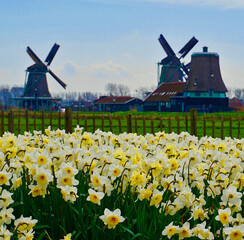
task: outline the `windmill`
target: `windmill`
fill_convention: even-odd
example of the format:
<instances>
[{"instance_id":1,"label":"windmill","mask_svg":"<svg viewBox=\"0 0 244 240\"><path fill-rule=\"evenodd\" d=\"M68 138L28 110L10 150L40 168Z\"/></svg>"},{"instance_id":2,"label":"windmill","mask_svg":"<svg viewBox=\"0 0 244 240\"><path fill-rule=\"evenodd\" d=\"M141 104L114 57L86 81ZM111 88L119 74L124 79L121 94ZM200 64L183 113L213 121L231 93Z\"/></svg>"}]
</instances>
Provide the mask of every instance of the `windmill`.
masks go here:
<instances>
[{"instance_id":1,"label":"windmill","mask_svg":"<svg viewBox=\"0 0 244 240\"><path fill-rule=\"evenodd\" d=\"M48 73L64 88L66 88L66 84L53 73L49 67L60 46L61 45L59 45L55 43L48 55L45 61L45 63L43 63L33 51L30 47L27 47L27 52L32 59L36 63L27 68L28 78L24 88L23 97L51 97L51 95L48 89L46 74L47 73Z\"/></svg>"},{"instance_id":2,"label":"windmill","mask_svg":"<svg viewBox=\"0 0 244 240\"><path fill-rule=\"evenodd\" d=\"M35 63L27 68L26 72L28 73L27 81L25 84L23 93L22 97L23 103L23 107L29 108L30 106L36 109L40 107L47 107L52 106L52 102L57 99L52 98L48 88L46 73L49 73L65 90L66 85L63 81L54 74L49 67L55 56L60 46L55 43L49 53L44 63L40 59L33 51L30 47L27 47L27 53L32 59Z\"/></svg>"},{"instance_id":3,"label":"windmill","mask_svg":"<svg viewBox=\"0 0 244 240\"><path fill-rule=\"evenodd\" d=\"M161 73L158 80L158 86L162 83L171 82L182 82L186 81L188 76L190 66L189 62L186 66L182 61L182 60L190 51L197 43L199 41L194 37L187 42L187 43L179 52L180 56L178 57L172 49L162 34L161 34L158 40L163 48L167 55L168 56L163 59L162 59L160 63L158 63L158 73L160 64L162 66L161 71Z\"/></svg>"}]
</instances>

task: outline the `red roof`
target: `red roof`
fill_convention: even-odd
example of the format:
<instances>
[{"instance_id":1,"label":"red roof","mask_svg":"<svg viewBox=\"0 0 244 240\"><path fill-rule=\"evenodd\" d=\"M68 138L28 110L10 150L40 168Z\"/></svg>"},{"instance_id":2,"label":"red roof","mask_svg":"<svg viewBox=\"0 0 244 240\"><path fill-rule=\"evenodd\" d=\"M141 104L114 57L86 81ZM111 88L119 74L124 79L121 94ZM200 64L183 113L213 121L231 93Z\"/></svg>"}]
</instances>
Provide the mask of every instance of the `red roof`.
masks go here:
<instances>
[{"instance_id":1,"label":"red roof","mask_svg":"<svg viewBox=\"0 0 244 240\"><path fill-rule=\"evenodd\" d=\"M95 104L99 104L102 103L106 104L110 104L117 103L115 104L121 103L125 103L132 100L133 99L135 98L128 96L109 96L107 97L106 97L99 99L96 101L95 100Z\"/></svg>"},{"instance_id":2,"label":"red roof","mask_svg":"<svg viewBox=\"0 0 244 240\"><path fill-rule=\"evenodd\" d=\"M241 101L235 97L229 100L229 107L234 107L232 108L239 107L243 107L243 105Z\"/></svg>"},{"instance_id":3,"label":"red roof","mask_svg":"<svg viewBox=\"0 0 244 240\"><path fill-rule=\"evenodd\" d=\"M171 97L173 97L177 95L178 94L183 92L183 88L185 84L185 82L173 82L169 83L163 83L153 92L149 95L148 95L144 101L144 102L148 102L165 101L169 101Z\"/></svg>"}]
</instances>

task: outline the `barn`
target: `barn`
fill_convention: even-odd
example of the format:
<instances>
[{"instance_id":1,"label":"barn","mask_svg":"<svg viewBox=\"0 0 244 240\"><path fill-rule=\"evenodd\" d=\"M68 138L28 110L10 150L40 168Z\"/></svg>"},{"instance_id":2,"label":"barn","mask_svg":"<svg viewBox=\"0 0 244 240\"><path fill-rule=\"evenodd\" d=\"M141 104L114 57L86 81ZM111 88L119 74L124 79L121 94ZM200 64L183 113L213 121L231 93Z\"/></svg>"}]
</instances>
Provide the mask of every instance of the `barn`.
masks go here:
<instances>
[{"instance_id":1,"label":"barn","mask_svg":"<svg viewBox=\"0 0 244 240\"><path fill-rule=\"evenodd\" d=\"M161 83L157 88L157 89L147 96L144 100L144 108L143 106L144 111L167 111L165 112L172 111L182 111L181 106L175 101L174 97L179 96L177 97L183 96L183 88L185 84L184 82L171 82L167 83Z\"/></svg>"},{"instance_id":2,"label":"barn","mask_svg":"<svg viewBox=\"0 0 244 240\"><path fill-rule=\"evenodd\" d=\"M134 110L138 111L142 110L143 102L142 100L134 97L126 96L102 96L94 102L96 112L97 111L109 112L124 111L129 111Z\"/></svg>"}]
</instances>

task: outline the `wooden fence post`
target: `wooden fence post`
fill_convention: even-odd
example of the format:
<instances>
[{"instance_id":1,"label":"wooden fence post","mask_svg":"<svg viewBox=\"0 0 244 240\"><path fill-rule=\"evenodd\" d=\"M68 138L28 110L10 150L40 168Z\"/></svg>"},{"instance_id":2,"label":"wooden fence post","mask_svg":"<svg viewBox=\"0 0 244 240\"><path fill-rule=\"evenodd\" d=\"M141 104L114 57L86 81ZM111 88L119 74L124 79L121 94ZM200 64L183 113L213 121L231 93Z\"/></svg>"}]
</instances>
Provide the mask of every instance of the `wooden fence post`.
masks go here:
<instances>
[{"instance_id":1,"label":"wooden fence post","mask_svg":"<svg viewBox=\"0 0 244 240\"><path fill-rule=\"evenodd\" d=\"M61 111L59 109L58 116L58 129L61 129Z\"/></svg>"},{"instance_id":2,"label":"wooden fence post","mask_svg":"<svg viewBox=\"0 0 244 240\"><path fill-rule=\"evenodd\" d=\"M26 122L26 130L28 133L29 129L29 113L27 108L26 110L25 118Z\"/></svg>"},{"instance_id":3,"label":"wooden fence post","mask_svg":"<svg viewBox=\"0 0 244 240\"><path fill-rule=\"evenodd\" d=\"M136 114L134 119L135 121L135 133L139 132L138 131L137 126L137 117Z\"/></svg>"},{"instance_id":4,"label":"wooden fence post","mask_svg":"<svg viewBox=\"0 0 244 240\"><path fill-rule=\"evenodd\" d=\"M102 131L104 131L104 114L102 114L102 118L101 127Z\"/></svg>"},{"instance_id":5,"label":"wooden fence post","mask_svg":"<svg viewBox=\"0 0 244 240\"><path fill-rule=\"evenodd\" d=\"M222 113L221 120L221 139L224 139L224 118Z\"/></svg>"},{"instance_id":6,"label":"wooden fence post","mask_svg":"<svg viewBox=\"0 0 244 240\"><path fill-rule=\"evenodd\" d=\"M177 126L177 134L180 134L180 119L179 114L178 112L176 116Z\"/></svg>"},{"instance_id":7,"label":"wooden fence post","mask_svg":"<svg viewBox=\"0 0 244 240\"><path fill-rule=\"evenodd\" d=\"M96 129L95 124L95 114L93 112L93 133L94 133Z\"/></svg>"},{"instance_id":8,"label":"wooden fence post","mask_svg":"<svg viewBox=\"0 0 244 240\"><path fill-rule=\"evenodd\" d=\"M53 129L52 122L52 113L53 113L51 108L50 113L50 125L51 129Z\"/></svg>"},{"instance_id":9,"label":"wooden fence post","mask_svg":"<svg viewBox=\"0 0 244 240\"><path fill-rule=\"evenodd\" d=\"M111 112L109 115L109 123L110 131L113 132L112 119Z\"/></svg>"},{"instance_id":10,"label":"wooden fence post","mask_svg":"<svg viewBox=\"0 0 244 240\"><path fill-rule=\"evenodd\" d=\"M212 115L212 136L214 139L215 135L215 123L214 112Z\"/></svg>"},{"instance_id":11,"label":"wooden fence post","mask_svg":"<svg viewBox=\"0 0 244 240\"><path fill-rule=\"evenodd\" d=\"M34 130L36 130L36 111L34 111L34 116L33 114L34 120Z\"/></svg>"},{"instance_id":12,"label":"wooden fence post","mask_svg":"<svg viewBox=\"0 0 244 240\"><path fill-rule=\"evenodd\" d=\"M119 129L119 133L122 133L121 120L120 115L118 115L118 123Z\"/></svg>"},{"instance_id":13,"label":"wooden fence post","mask_svg":"<svg viewBox=\"0 0 244 240\"><path fill-rule=\"evenodd\" d=\"M20 134L20 120L21 116L20 118L21 112L19 107L18 116L18 134Z\"/></svg>"},{"instance_id":14,"label":"wooden fence post","mask_svg":"<svg viewBox=\"0 0 244 240\"><path fill-rule=\"evenodd\" d=\"M72 113L71 108L67 107L65 110L65 131L68 133L72 133Z\"/></svg>"},{"instance_id":15,"label":"wooden fence post","mask_svg":"<svg viewBox=\"0 0 244 240\"><path fill-rule=\"evenodd\" d=\"M45 131L45 120L44 109L42 109L41 120L42 118L42 133L46 132Z\"/></svg>"},{"instance_id":16,"label":"wooden fence post","mask_svg":"<svg viewBox=\"0 0 244 240\"><path fill-rule=\"evenodd\" d=\"M10 109L10 111L8 115L8 128L9 132L14 133L14 114L12 109Z\"/></svg>"},{"instance_id":17,"label":"wooden fence post","mask_svg":"<svg viewBox=\"0 0 244 240\"><path fill-rule=\"evenodd\" d=\"M203 119L203 136L206 136L206 112L204 112Z\"/></svg>"},{"instance_id":18,"label":"wooden fence post","mask_svg":"<svg viewBox=\"0 0 244 240\"><path fill-rule=\"evenodd\" d=\"M2 108L1 113L1 135L5 134L4 133L4 112Z\"/></svg>"},{"instance_id":19,"label":"wooden fence post","mask_svg":"<svg viewBox=\"0 0 244 240\"><path fill-rule=\"evenodd\" d=\"M128 133L132 133L132 114L128 114L127 117L127 131Z\"/></svg>"},{"instance_id":20,"label":"wooden fence post","mask_svg":"<svg viewBox=\"0 0 244 240\"><path fill-rule=\"evenodd\" d=\"M229 134L232 139L232 117L230 114L229 123Z\"/></svg>"},{"instance_id":21,"label":"wooden fence post","mask_svg":"<svg viewBox=\"0 0 244 240\"><path fill-rule=\"evenodd\" d=\"M160 130L162 133L162 127L163 129L162 124L162 115L160 115Z\"/></svg>"},{"instance_id":22,"label":"wooden fence post","mask_svg":"<svg viewBox=\"0 0 244 240\"><path fill-rule=\"evenodd\" d=\"M87 117L85 113L84 116L84 130L87 131L88 130L87 121Z\"/></svg>"},{"instance_id":23,"label":"wooden fence post","mask_svg":"<svg viewBox=\"0 0 244 240\"><path fill-rule=\"evenodd\" d=\"M143 115L143 135L147 134L146 133L146 122L145 115Z\"/></svg>"},{"instance_id":24,"label":"wooden fence post","mask_svg":"<svg viewBox=\"0 0 244 240\"><path fill-rule=\"evenodd\" d=\"M168 123L168 130L170 134L171 132L171 114L169 114Z\"/></svg>"},{"instance_id":25,"label":"wooden fence post","mask_svg":"<svg viewBox=\"0 0 244 240\"><path fill-rule=\"evenodd\" d=\"M188 115L186 111L185 113L185 122L186 130L188 133Z\"/></svg>"},{"instance_id":26,"label":"wooden fence post","mask_svg":"<svg viewBox=\"0 0 244 240\"><path fill-rule=\"evenodd\" d=\"M151 133L154 134L154 127L153 116L151 114Z\"/></svg>"},{"instance_id":27,"label":"wooden fence post","mask_svg":"<svg viewBox=\"0 0 244 240\"><path fill-rule=\"evenodd\" d=\"M197 109L190 109L190 113L191 129L191 135L195 135L196 137L197 133L197 118L196 120L197 116Z\"/></svg>"},{"instance_id":28,"label":"wooden fence post","mask_svg":"<svg viewBox=\"0 0 244 240\"><path fill-rule=\"evenodd\" d=\"M240 114L238 114L238 132L237 137L239 140L240 136L240 128L241 124L240 126L241 121L240 118Z\"/></svg>"}]
</instances>

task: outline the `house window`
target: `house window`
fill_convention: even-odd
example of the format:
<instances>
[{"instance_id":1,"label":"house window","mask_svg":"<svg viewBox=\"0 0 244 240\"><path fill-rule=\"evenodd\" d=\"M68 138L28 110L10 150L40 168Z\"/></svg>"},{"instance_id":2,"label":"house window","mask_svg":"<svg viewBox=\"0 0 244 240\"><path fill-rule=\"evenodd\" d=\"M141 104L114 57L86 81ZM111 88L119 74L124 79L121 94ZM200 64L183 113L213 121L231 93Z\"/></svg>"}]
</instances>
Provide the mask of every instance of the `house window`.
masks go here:
<instances>
[{"instance_id":1,"label":"house window","mask_svg":"<svg viewBox=\"0 0 244 240\"><path fill-rule=\"evenodd\" d=\"M197 84L197 79L195 79L194 82L194 86L198 85Z\"/></svg>"},{"instance_id":2,"label":"house window","mask_svg":"<svg viewBox=\"0 0 244 240\"><path fill-rule=\"evenodd\" d=\"M209 91L209 95L212 96L213 96L213 91L214 93L213 89L210 89Z\"/></svg>"},{"instance_id":3,"label":"house window","mask_svg":"<svg viewBox=\"0 0 244 240\"><path fill-rule=\"evenodd\" d=\"M195 96L200 96L200 92L198 90L196 93L195 91Z\"/></svg>"}]
</instances>

